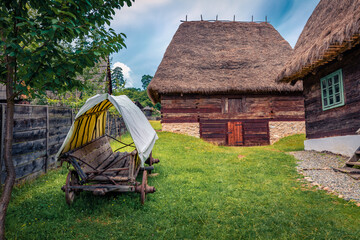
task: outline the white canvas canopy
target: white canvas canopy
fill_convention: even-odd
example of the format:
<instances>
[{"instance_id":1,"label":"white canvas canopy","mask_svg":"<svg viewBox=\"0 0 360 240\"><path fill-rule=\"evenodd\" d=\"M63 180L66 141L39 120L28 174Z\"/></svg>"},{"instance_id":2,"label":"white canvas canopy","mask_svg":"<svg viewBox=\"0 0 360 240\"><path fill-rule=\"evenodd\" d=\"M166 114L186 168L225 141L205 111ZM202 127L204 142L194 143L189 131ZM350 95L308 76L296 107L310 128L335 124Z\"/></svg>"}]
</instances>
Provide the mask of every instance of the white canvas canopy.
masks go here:
<instances>
[{"instance_id":1,"label":"white canvas canopy","mask_svg":"<svg viewBox=\"0 0 360 240\"><path fill-rule=\"evenodd\" d=\"M158 137L155 131L140 109L125 95L115 96L107 94L98 94L86 101L86 102L79 111L61 147L56 156L57 158L61 155L76 148L80 147L89 142L105 134L105 127L107 111L110 107L114 106L121 115L130 134L133 140L141 160L141 166L143 167L146 160L149 156Z\"/></svg>"}]
</instances>

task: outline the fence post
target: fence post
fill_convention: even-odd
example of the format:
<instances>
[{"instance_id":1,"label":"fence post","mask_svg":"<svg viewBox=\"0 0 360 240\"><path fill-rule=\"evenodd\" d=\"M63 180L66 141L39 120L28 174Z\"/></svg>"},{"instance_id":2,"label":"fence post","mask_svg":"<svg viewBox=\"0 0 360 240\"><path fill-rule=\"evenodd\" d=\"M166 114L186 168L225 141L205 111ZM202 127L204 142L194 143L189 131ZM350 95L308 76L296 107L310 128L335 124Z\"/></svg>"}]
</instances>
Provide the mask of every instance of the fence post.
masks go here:
<instances>
[{"instance_id":1,"label":"fence post","mask_svg":"<svg viewBox=\"0 0 360 240\"><path fill-rule=\"evenodd\" d=\"M46 106L46 148L45 165L45 173L46 173L48 169L49 153L49 106Z\"/></svg>"},{"instance_id":2,"label":"fence post","mask_svg":"<svg viewBox=\"0 0 360 240\"><path fill-rule=\"evenodd\" d=\"M116 116L115 121L115 137L118 137L119 134L118 129L119 131L118 124L118 116Z\"/></svg>"},{"instance_id":3,"label":"fence post","mask_svg":"<svg viewBox=\"0 0 360 240\"><path fill-rule=\"evenodd\" d=\"M0 162L0 184L2 184L2 177L3 171L2 171L4 159L4 140L5 122L5 111L4 104L1 104L1 132L0 145L1 143L0 149L1 153Z\"/></svg>"},{"instance_id":4,"label":"fence post","mask_svg":"<svg viewBox=\"0 0 360 240\"><path fill-rule=\"evenodd\" d=\"M110 119L111 115L108 111L107 113L107 134L110 135Z\"/></svg>"}]
</instances>

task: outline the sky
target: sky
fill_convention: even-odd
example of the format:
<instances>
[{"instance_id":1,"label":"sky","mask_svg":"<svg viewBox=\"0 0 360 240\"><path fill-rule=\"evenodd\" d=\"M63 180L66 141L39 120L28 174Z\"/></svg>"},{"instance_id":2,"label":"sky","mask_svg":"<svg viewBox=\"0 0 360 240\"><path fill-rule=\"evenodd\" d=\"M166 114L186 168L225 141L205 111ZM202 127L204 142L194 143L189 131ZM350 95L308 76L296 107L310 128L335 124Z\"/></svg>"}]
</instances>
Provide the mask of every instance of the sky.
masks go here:
<instances>
[{"instance_id":1,"label":"sky","mask_svg":"<svg viewBox=\"0 0 360 240\"><path fill-rule=\"evenodd\" d=\"M219 20L233 20L234 16L237 21L251 21L252 15L255 21L265 21L265 15L268 20L290 44L293 48L303 28L319 0L214 0L136 0L131 7L124 6L122 9L116 11L110 26L118 33L125 33L127 37L125 40L127 47L111 55L111 61L112 69L119 65L123 70L124 77L126 81L126 87L132 87L141 88L141 77L144 75L154 75L173 36L181 23L180 20L185 20L186 16L188 21L195 20L200 20L200 14L204 20L215 20L217 14Z\"/></svg>"}]
</instances>

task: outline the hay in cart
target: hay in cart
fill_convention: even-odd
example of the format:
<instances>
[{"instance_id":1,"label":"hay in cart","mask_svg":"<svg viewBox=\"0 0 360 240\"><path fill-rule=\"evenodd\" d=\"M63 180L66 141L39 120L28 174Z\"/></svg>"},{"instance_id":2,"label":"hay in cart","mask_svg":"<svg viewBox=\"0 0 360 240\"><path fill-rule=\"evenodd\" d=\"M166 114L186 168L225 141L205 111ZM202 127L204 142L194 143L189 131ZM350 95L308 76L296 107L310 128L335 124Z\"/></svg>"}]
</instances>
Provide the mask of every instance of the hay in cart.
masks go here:
<instances>
[{"instance_id":1,"label":"hay in cart","mask_svg":"<svg viewBox=\"0 0 360 240\"><path fill-rule=\"evenodd\" d=\"M76 195L83 191L90 191L97 195L103 195L109 192L135 192L140 193L141 199L141 203L144 204L146 194L155 192L155 187L147 186L147 171L153 170L153 164L160 161L152 157L152 149L158 137L155 131L139 108L125 95L118 96L114 96L107 94L99 94L87 100L83 107L79 111L57 155L58 160L68 163L69 171L66 180L66 184L61 188L65 193L66 202L70 205L73 201ZM122 117L133 141L132 143L126 143L105 134L105 129L108 109L113 106ZM122 146L113 152L109 142L111 139L119 142ZM135 180L141 170L143 172L141 184ZM133 147L133 152L119 152L126 147ZM149 166L145 167L146 162Z\"/></svg>"}]
</instances>

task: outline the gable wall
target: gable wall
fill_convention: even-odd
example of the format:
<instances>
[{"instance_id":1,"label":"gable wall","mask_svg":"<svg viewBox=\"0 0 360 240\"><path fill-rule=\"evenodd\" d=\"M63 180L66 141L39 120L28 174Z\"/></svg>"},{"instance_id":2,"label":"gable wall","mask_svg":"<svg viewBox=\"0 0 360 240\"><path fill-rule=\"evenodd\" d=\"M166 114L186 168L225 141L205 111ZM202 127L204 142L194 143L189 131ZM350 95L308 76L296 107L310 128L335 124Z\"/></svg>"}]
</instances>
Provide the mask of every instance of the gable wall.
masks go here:
<instances>
[{"instance_id":1,"label":"gable wall","mask_svg":"<svg viewBox=\"0 0 360 240\"><path fill-rule=\"evenodd\" d=\"M337 136L354 135L356 131L360 128L360 46L340 57L336 60L319 68L315 74L309 74L304 80L304 86L306 129L306 134L308 139L310 139ZM341 68L342 69L343 75L343 80L345 105L324 111L322 109L320 79Z\"/></svg>"}]
</instances>

